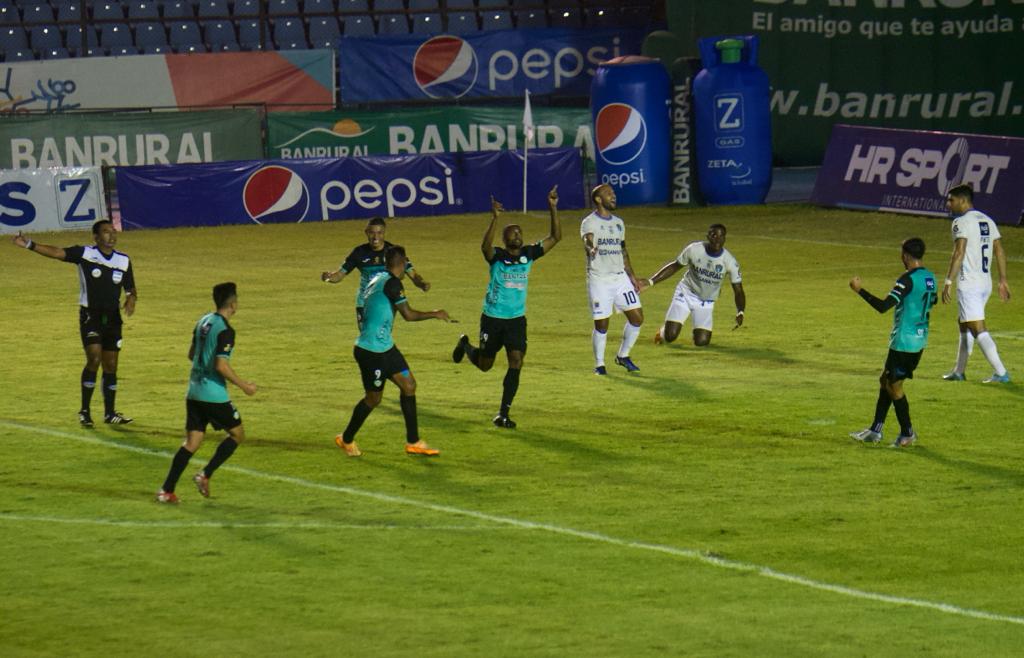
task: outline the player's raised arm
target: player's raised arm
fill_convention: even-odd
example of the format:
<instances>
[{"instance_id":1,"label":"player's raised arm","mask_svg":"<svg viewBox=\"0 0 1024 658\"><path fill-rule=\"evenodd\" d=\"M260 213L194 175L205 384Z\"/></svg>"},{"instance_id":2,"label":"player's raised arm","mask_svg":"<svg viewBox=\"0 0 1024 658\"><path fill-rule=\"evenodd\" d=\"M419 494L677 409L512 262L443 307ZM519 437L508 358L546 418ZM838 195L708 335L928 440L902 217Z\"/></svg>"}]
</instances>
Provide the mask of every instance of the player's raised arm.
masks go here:
<instances>
[{"instance_id":1,"label":"player's raised arm","mask_svg":"<svg viewBox=\"0 0 1024 658\"><path fill-rule=\"evenodd\" d=\"M1004 302L1009 301L1011 295L1007 277L1006 260L1005 253L1002 247L1000 238L994 241L993 248L995 259L999 274L998 290L1000 298Z\"/></svg>"},{"instance_id":2,"label":"player's raised arm","mask_svg":"<svg viewBox=\"0 0 1024 658\"><path fill-rule=\"evenodd\" d=\"M551 223L549 236L542 241L542 247L545 254L557 244L562 239L562 231L557 211L558 197L556 184L550 191L548 195L548 201Z\"/></svg>"},{"instance_id":3,"label":"player's raised arm","mask_svg":"<svg viewBox=\"0 0 1024 658\"><path fill-rule=\"evenodd\" d=\"M487 262L491 262L494 256L494 249L493 244L496 227L499 214L504 211L502 204L491 195L491 209L492 217L481 243L481 249L484 257Z\"/></svg>"},{"instance_id":4,"label":"player's raised arm","mask_svg":"<svg viewBox=\"0 0 1024 658\"><path fill-rule=\"evenodd\" d=\"M951 289L952 283L960 270L965 256L967 241L965 238L957 238L955 242L950 264L942 291L942 303L949 303L951 296Z\"/></svg>"},{"instance_id":5,"label":"player's raised arm","mask_svg":"<svg viewBox=\"0 0 1024 658\"><path fill-rule=\"evenodd\" d=\"M447 322L451 320L449 315L446 310L441 309L429 311L419 311L412 308L407 302L403 302L396 305L396 309L401 316L407 321L414 322L432 319L439 319Z\"/></svg>"},{"instance_id":6,"label":"player's raised arm","mask_svg":"<svg viewBox=\"0 0 1024 658\"><path fill-rule=\"evenodd\" d=\"M14 236L12 240L15 245L35 252L43 256L59 260L64 260L66 251L62 248L38 243L23 235L20 231Z\"/></svg>"}]
</instances>

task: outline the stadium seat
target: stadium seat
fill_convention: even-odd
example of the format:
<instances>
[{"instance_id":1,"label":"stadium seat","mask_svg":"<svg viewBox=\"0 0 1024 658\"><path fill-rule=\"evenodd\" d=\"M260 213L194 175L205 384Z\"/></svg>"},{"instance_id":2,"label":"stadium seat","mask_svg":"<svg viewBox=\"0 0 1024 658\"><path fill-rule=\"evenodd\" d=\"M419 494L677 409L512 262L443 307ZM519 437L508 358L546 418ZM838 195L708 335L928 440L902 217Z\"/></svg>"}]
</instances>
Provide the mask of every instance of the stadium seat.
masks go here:
<instances>
[{"instance_id":1,"label":"stadium seat","mask_svg":"<svg viewBox=\"0 0 1024 658\"><path fill-rule=\"evenodd\" d=\"M143 54L169 54L173 53L173 49L168 45L151 45L149 46L144 46L140 47L140 52Z\"/></svg>"},{"instance_id":2,"label":"stadium seat","mask_svg":"<svg viewBox=\"0 0 1024 658\"><path fill-rule=\"evenodd\" d=\"M107 50L101 46L96 45L85 48L84 52L82 52L80 56L87 57L101 57L107 55Z\"/></svg>"},{"instance_id":3,"label":"stadium seat","mask_svg":"<svg viewBox=\"0 0 1024 658\"><path fill-rule=\"evenodd\" d=\"M93 5L92 17L95 19L110 20L123 20L126 16L123 8L119 2L100 2Z\"/></svg>"},{"instance_id":4,"label":"stadium seat","mask_svg":"<svg viewBox=\"0 0 1024 658\"><path fill-rule=\"evenodd\" d=\"M408 6L409 10L432 11L437 11L440 7L439 0L409 0Z\"/></svg>"},{"instance_id":5,"label":"stadium seat","mask_svg":"<svg viewBox=\"0 0 1024 658\"><path fill-rule=\"evenodd\" d=\"M37 26L30 29L29 37L31 48L37 51L41 51L45 49L64 48L63 38L59 29L56 25L49 25L47 26Z\"/></svg>"},{"instance_id":6,"label":"stadium seat","mask_svg":"<svg viewBox=\"0 0 1024 658\"><path fill-rule=\"evenodd\" d=\"M202 36L198 24L193 21L176 21L167 23L168 29L168 43L178 52L182 52L183 47L202 44Z\"/></svg>"},{"instance_id":7,"label":"stadium seat","mask_svg":"<svg viewBox=\"0 0 1024 658\"><path fill-rule=\"evenodd\" d=\"M344 13L348 12L353 13L365 13L369 12L369 4L367 0L338 0L338 11Z\"/></svg>"},{"instance_id":8,"label":"stadium seat","mask_svg":"<svg viewBox=\"0 0 1024 658\"><path fill-rule=\"evenodd\" d=\"M172 0L169 2L165 2L163 6L163 16L165 20L170 19L190 19L194 18L193 8L190 3L184 0Z\"/></svg>"},{"instance_id":9,"label":"stadium seat","mask_svg":"<svg viewBox=\"0 0 1024 658\"><path fill-rule=\"evenodd\" d=\"M23 23L29 25L52 24L56 19L53 9L47 4L39 4L26 7L23 9L22 14Z\"/></svg>"},{"instance_id":10,"label":"stadium seat","mask_svg":"<svg viewBox=\"0 0 1024 658\"><path fill-rule=\"evenodd\" d=\"M517 10L514 12L515 22L518 29L544 28L548 27L546 13L542 10L532 9L530 10Z\"/></svg>"},{"instance_id":11,"label":"stadium seat","mask_svg":"<svg viewBox=\"0 0 1024 658\"><path fill-rule=\"evenodd\" d=\"M409 33L409 26L407 18L403 15L399 14L386 14L378 16L378 26L377 33L383 35L401 35Z\"/></svg>"},{"instance_id":12,"label":"stadium seat","mask_svg":"<svg viewBox=\"0 0 1024 658\"><path fill-rule=\"evenodd\" d=\"M404 0L374 0L373 9L375 13L387 12L392 11L404 12L405 8Z\"/></svg>"},{"instance_id":13,"label":"stadium seat","mask_svg":"<svg viewBox=\"0 0 1024 658\"><path fill-rule=\"evenodd\" d=\"M316 17L317 14L334 14L335 11L334 0L306 0L303 9L303 14L308 17Z\"/></svg>"},{"instance_id":14,"label":"stadium seat","mask_svg":"<svg viewBox=\"0 0 1024 658\"><path fill-rule=\"evenodd\" d=\"M65 59L71 57L70 53L65 47L55 47L46 49L39 50L39 59L43 60L58 59Z\"/></svg>"},{"instance_id":15,"label":"stadium seat","mask_svg":"<svg viewBox=\"0 0 1024 658\"><path fill-rule=\"evenodd\" d=\"M447 10L475 10L475 5L474 0L447 0L446 4Z\"/></svg>"},{"instance_id":16,"label":"stadium seat","mask_svg":"<svg viewBox=\"0 0 1024 658\"><path fill-rule=\"evenodd\" d=\"M201 0L198 5L197 15L201 18L208 17L224 19L229 16L229 12L227 0Z\"/></svg>"},{"instance_id":17,"label":"stadium seat","mask_svg":"<svg viewBox=\"0 0 1024 658\"><path fill-rule=\"evenodd\" d=\"M57 10L57 20L61 22L69 21L67 22L80 21L81 18L82 4L78 1L61 4Z\"/></svg>"},{"instance_id":18,"label":"stadium seat","mask_svg":"<svg viewBox=\"0 0 1024 658\"><path fill-rule=\"evenodd\" d=\"M84 34L80 26L68 26L65 31L65 47L72 51L78 51L85 47L98 47L99 43L98 34L95 28L86 26ZM82 39L84 35L87 39ZM82 42L87 41L87 43Z\"/></svg>"},{"instance_id":19,"label":"stadium seat","mask_svg":"<svg viewBox=\"0 0 1024 658\"><path fill-rule=\"evenodd\" d=\"M481 30L488 30L513 29L513 24L510 12L506 10L495 9L481 10Z\"/></svg>"},{"instance_id":20,"label":"stadium seat","mask_svg":"<svg viewBox=\"0 0 1024 658\"><path fill-rule=\"evenodd\" d=\"M479 0L479 6L481 10L488 9L509 9L509 4L508 0Z\"/></svg>"},{"instance_id":21,"label":"stadium seat","mask_svg":"<svg viewBox=\"0 0 1024 658\"><path fill-rule=\"evenodd\" d=\"M197 44L186 44L175 47L175 51L179 54L183 54L206 53L208 50L205 44L199 43Z\"/></svg>"},{"instance_id":22,"label":"stadium seat","mask_svg":"<svg viewBox=\"0 0 1024 658\"><path fill-rule=\"evenodd\" d=\"M128 4L128 17L134 20L159 19L159 7L156 0L130 0Z\"/></svg>"},{"instance_id":23,"label":"stadium seat","mask_svg":"<svg viewBox=\"0 0 1024 658\"><path fill-rule=\"evenodd\" d=\"M448 19L447 33L452 34L463 34L476 31L479 29L475 12L461 11L449 12Z\"/></svg>"},{"instance_id":24,"label":"stadium seat","mask_svg":"<svg viewBox=\"0 0 1024 658\"><path fill-rule=\"evenodd\" d=\"M30 49L25 31L21 26L7 26L0 29L0 51L9 52L25 49Z\"/></svg>"},{"instance_id":25,"label":"stadium seat","mask_svg":"<svg viewBox=\"0 0 1024 658\"><path fill-rule=\"evenodd\" d=\"M549 18L548 23L551 28L578 28L582 27L583 21L583 13L577 0L549 0Z\"/></svg>"},{"instance_id":26,"label":"stadium seat","mask_svg":"<svg viewBox=\"0 0 1024 658\"><path fill-rule=\"evenodd\" d=\"M144 49L153 46L164 46L168 45L167 36L165 29L162 23L156 22L143 22L136 25L135 32L135 45L140 48Z\"/></svg>"},{"instance_id":27,"label":"stadium seat","mask_svg":"<svg viewBox=\"0 0 1024 658\"><path fill-rule=\"evenodd\" d=\"M439 34L443 32L442 23L440 14L432 13L414 14L412 17L412 28L411 32L415 34Z\"/></svg>"},{"instance_id":28,"label":"stadium seat","mask_svg":"<svg viewBox=\"0 0 1024 658\"><path fill-rule=\"evenodd\" d=\"M234 3L231 15L235 17L241 17L258 16L259 12L259 4L258 0L236 0Z\"/></svg>"},{"instance_id":29,"label":"stadium seat","mask_svg":"<svg viewBox=\"0 0 1024 658\"><path fill-rule=\"evenodd\" d=\"M618 25L625 27L647 27L651 25L652 18L651 8L637 5L633 6L622 7L618 13Z\"/></svg>"},{"instance_id":30,"label":"stadium seat","mask_svg":"<svg viewBox=\"0 0 1024 658\"><path fill-rule=\"evenodd\" d=\"M242 50L261 50L266 49L265 44L270 42L270 32L269 27L264 24L265 28L265 42L261 45L260 38L260 21L256 19L243 19L238 22L238 42Z\"/></svg>"},{"instance_id":31,"label":"stadium seat","mask_svg":"<svg viewBox=\"0 0 1024 658\"><path fill-rule=\"evenodd\" d=\"M343 24L342 31L345 36L374 36L375 32L375 27L372 17L365 15L346 16Z\"/></svg>"},{"instance_id":32,"label":"stadium seat","mask_svg":"<svg viewBox=\"0 0 1024 658\"><path fill-rule=\"evenodd\" d=\"M268 0L267 5L267 13L272 16L283 15L299 15L299 11L298 0Z\"/></svg>"},{"instance_id":33,"label":"stadium seat","mask_svg":"<svg viewBox=\"0 0 1024 658\"><path fill-rule=\"evenodd\" d=\"M202 24L204 41L209 46L211 50L224 50L226 46L234 46L235 50L239 49L237 39L233 25L228 21L207 21Z\"/></svg>"},{"instance_id":34,"label":"stadium seat","mask_svg":"<svg viewBox=\"0 0 1024 658\"><path fill-rule=\"evenodd\" d=\"M15 5L5 0L0 1L0 25L17 25L21 23L20 15Z\"/></svg>"},{"instance_id":35,"label":"stadium seat","mask_svg":"<svg viewBox=\"0 0 1024 658\"><path fill-rule=\"evenodd\" d=\"M603 28L608 27L615 27L620 25L618 13L613 7L591 7L584 10L584 22L587 27Z\"/></svg>"},{"instance_id":36,"label":"stadium seat","mask_svg":"<svg viewBox=\"0 0 1024 658\"><path fill-rule=\"evenodd\" d=\"M118 47L134 45L133 38L130 30L126 24L120 23L111 23L102 25L100 33L99 45L103 47L111 50Z\"/></svg>"},{"instance_id":37,"label":"stadium seat","mask_svg":"<svg viewBox=\"0 0 1024 658\"><path fill-rule=\"evenodd\" d=\"M301 19L295 18L283 18L272 21L272 31L273 41L278 49L301 49L294 46L301 43L301 46L308 49L308 45L305 34L305 30Z\"/></svg>"},{"instance_id":38,"label":"stadium seat","mask_svg":"<svg viewBox=\"0 0 1024 658\"><path fill-rule=\"evenodd\" d=\"M123 56L131 56L140 54L139 49L133 45L125 45L111 48L109 51L109 55L114 57Z\"/></svg>"},{"instance_id":39,"label":"stadium seat","mask_svg":"<svg viewBox=\"0 0 1024 658\"><path fill-rule=\"evenodd\" d=\"M23 49L18 49L7 51L0 51L5 53L5 61L7 62L30 61L36 59L34 54L28 47Z\"/></svg>"},{"instance_id":40,"label":"stadium seat","mask_svg":"<svg viewBox=\"0 0 1024 658\"><path fill-rule=\"evenodd\" d=\"M331 48L335 47L337 40L340 35L340 28L337 19L332 16L328 17L321 17L311 18L309 22L309 40L313 48Z\"/></svg>"}]
</instances>

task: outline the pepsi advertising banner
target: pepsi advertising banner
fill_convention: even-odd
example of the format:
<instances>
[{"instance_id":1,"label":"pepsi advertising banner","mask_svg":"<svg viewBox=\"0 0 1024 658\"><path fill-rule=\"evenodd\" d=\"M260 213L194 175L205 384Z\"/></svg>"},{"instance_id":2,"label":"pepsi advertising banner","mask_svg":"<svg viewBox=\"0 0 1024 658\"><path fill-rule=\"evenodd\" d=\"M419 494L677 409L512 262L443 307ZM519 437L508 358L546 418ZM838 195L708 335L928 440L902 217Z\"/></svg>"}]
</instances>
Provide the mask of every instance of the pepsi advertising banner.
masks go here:
<instances>
[{"instance_id":1,"label":"pepsi advertising banner","mask_svg":"<svg viewBox=\"0 0 1024 658\"><path fill-rule=\"evenodd\" d=\"M376 156L310 160L243 161L187 165L119 167L116 174L123 228L157 228L257 223L276 223L383 217L437 215L489 211L491 194L509 204L523 197L523 155L519 152L502 151L408 156ZM554 184L559 186L560 205L565 208L583 208L582 158L578 148L530 149L528 156L528 208L547 209L547 193Z\"/></svg>"},{"instance_id":2,"label":"pepsi advertising banner","mask_svg":"<svg viewBox=\"0 0 1024 658\"><path fill-rule=\"evenodd\" d=\"M343 37L339 40L340 94L343 103L357 103L432 99L449 100L466 97L522 97L528 88L533 95L589 96L591 81L600 62L623 55L639 53L644 34L642 29L623 28L619 29L538 29L481 31L462 35Z\"/></svg>"},{"instance_id":3,"label":"pepsi advertising banner","mask_svg":"<svg viewBox=\"0 0 1024 658\"><path fill-rule=\"evenodd\" d=\"M811 201L819 205L920 215L949 216L945 197L950 187L968 183L974 191L974 206L1000 224L1020 225L1024 219L1024 139L970 134L887 129L837 125L833 130L823 165L818 175Z\"/></svg>"}]
</instances>

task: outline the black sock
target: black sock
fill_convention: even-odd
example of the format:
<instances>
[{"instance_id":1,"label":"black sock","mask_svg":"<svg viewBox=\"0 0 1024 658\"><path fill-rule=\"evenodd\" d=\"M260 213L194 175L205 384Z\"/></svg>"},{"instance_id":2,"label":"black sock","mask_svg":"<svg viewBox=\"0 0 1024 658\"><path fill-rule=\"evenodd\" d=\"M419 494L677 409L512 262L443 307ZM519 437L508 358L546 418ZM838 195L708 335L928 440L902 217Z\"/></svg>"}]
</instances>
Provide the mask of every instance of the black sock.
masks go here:
<instances>
[{"instance_id":1,"label":"black sock","mask_svg":"<svg viewBox=\"0 0 1024 658\"><path fill-rule=\"evenodd\" d=\"M91 371L86 368L84 368L81 374L81 409L85 411L89 410L91 403L91 399L95 388L97 373L96 371Z\"/></svg>"},{"instance_id":2,"label":"black sock","mask_svg":"<svg viewBox=\"0 0 1024 658\"><path fill-rule=\"evenodd\" d=\"M912 428L909 407L909 403L906 396L893 401L893 406L900 425L901 435L908 436L912 434Z\"/></svg>"},{"instance_id":3,"label":"black sock","mask_svg":"<svg viewBox=\"0 0 1024 658\"><path fill-rule=\"evenodd\" d=\"M465 355L469 358L470 362L479 367L479 348L473 346L467 342L465 349Z\"/></svg>"},{"instance_id":4,"label":"black sock","mask_svg":"<svg viewBox=\"0 0 1024 658\"><path fill-rule=\"evenodd\" d=\"M521 369L508 368L503 383L503 393L500 411L500 415L507 418L509 415L510 407L519 387Z\"/></svg>"},{"instance_id":5,"label":"black sock","mask_svg":"<svg viewBox=\"0 0 1024 658\"><path fill-rule=\"evenodd\" d=\"M347 427L342 434L344 442L351 443L354 439L356 434L366 419L372 411L372 408L368 406L364 400L360 400L355 407Z\"/></svg>"},{"instance_id":6,"label":"black sock","mask_svg":"<svg viewBox=\"0 0 1024 658\"><path fill-rule=\"evenodd\" d=\"M174 492L177 483L181 475L187 466L193 454L187 450L183 445L174 456L173 461L162 489L165 492Z\"/></svg>"},{"instance_id":7,"label":"black sock","mask_svg":"<svg viewBox=\"0 0 1024 658\"><path fill-rule=\"evenodd\" d=\"M407 443L415 443L419 440L418 435L418 426L415 395L409 396L402 395L400 398L400 405L405 421L407 436Z\"/></svg>"},{"instance_id":8,"label":"black sock","mask_svg":"<svg viewBox=\"0 0 1024 658\"><path fill-rule=\"evenodd\" d=\"M219 467L231 456L238 446L238 444L232 437L228 436L220 443L213 457L203 470L205 477L210 478Z\"/></svg>"},{"instance_id":9,"label":"black sock","mask_svg":"<svg viewBox=\"0 0 1024 658\"><path fill-rule=\"evenodd\" d=\"M102 390L104 401L105 416L109 417L115 413L115 401L117 389L117 378L116 374L110 374L104 373L102 377Z\"/></svg>"},{"instance_id":10,"label":"black sock","mask_svg":"<svg viewBox=\"0 0 1024 658\"><path fill-rule=\"evenodd\" d=\"M892 400L888 393L884 388L880 388L879 392L879 396L876 403L876 407L874 419L871 429L876 432L881 432L890 406L892 404Z\"/></svg>"}]
</instances>

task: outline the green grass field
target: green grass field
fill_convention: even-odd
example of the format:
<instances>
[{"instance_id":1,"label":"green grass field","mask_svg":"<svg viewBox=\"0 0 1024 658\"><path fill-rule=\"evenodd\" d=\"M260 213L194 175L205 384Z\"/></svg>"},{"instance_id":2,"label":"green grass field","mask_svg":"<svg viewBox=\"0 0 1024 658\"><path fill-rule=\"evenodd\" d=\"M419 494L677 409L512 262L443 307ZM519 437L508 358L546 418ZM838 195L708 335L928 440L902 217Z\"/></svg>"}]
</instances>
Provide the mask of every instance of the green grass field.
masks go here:
<instances>
[{"instance_id":1,"label":"green grass field","mask_svg":"<svg viewBox=\"0 0 1024 658\"><path fill-rule=\"evenodd\" d=\"M1020 440L1024 387L979 383L990 371L979 349L971 358L967 383L943 382L955 356L955 305L935 307L930 345L907 392L920 442L906 451L861 445L846 436L870 422L891 324L846 287L853 274L880 297L900 273L899 242L916 234L928 243L927 265L943 277L951 248L948 221L778 205L704 210L624 209L630 252L639 274L650 274L718 220L729 226L728 246L742 264L748 302L745 327L732 332L732 293L724 289L711 348L652 345L676 281L644 293L645 324L633 357L642 371L594 377L577 211L564 211L565 241L533 268L529 299L530 347L513 413L520 428L500 431L489 423L500 401L504 356L488 374L449 359L460 332L476 336L487 271L479 252L484 215L391 221L387 239L407 246L417 268L434 286L428 294L406 285L414 309L446 308L460 324L396 322L396 340L416 374L422 437L443 450L436 460L407 457L397 389L391 386L359 435L363 458L347 459L332 443L363 391L352 355L354 279L329 287L318 280L363 239L361 222L127 232L118 245L133 257L140 293L137 314L126 322L117 407L137 420L127 427L80 430L76 420L81 352L77 328L77 280L73 267L0 244L0 313L5 349L0 407L0 655L273 656L909 656L1011 656L1024 648L1024 460ZM213 498L201 499L187 478L210 456L220 435L211 435L180 484L181 506L159 506L152 499L182 438L189 337L194 320L210 308L209 289L224 279L239 283L235 370L262 387L251 399L232 389L250 437L212 481ZM1024 377L1024 303L992 300L988 324L1013 377ZM1024 233L1003 229L1013 288L1024 295ZM546 236L545 216L521 219L528 240ZM78 234L34 236L64 246L90 240ZM613 317L608 350L610 364L624 319ZM898 431L891 413L886 439Z\"/></svg>"}]
</instances>

